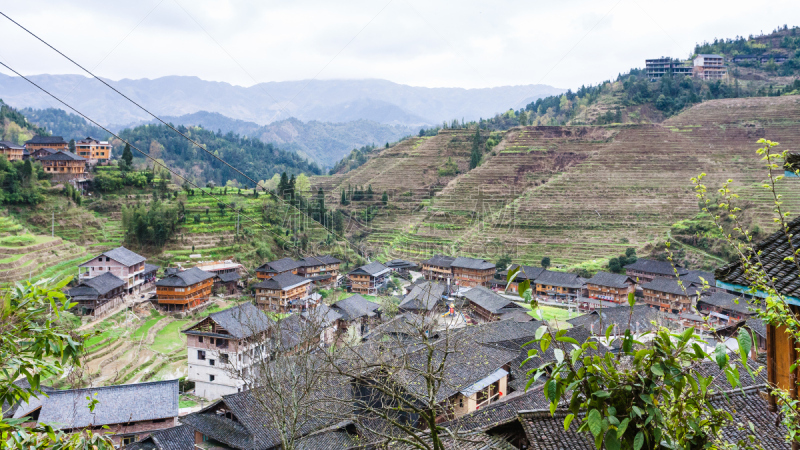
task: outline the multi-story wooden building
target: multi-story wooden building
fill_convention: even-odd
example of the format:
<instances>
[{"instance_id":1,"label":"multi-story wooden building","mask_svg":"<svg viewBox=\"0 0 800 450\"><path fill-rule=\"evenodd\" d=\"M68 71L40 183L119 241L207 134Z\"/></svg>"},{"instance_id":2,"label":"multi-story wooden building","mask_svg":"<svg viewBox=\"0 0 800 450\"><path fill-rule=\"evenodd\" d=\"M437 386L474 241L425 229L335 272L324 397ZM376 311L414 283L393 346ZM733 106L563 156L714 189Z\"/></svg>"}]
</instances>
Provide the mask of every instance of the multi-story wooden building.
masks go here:
<instances>
[{"instance_id":1,"label":"multi-story wooden building","mask_svg":"<svg viewBox=\"0 0 800 450\"><path fill-rule=\"evenodd\" d=\"M541 297L565 301L573 301L580 297L585 284L585 279L573 273L544 270L537 276L535 281L536 289L536 294Z\"/></svg>"},{"instance_id":2,"label":"multi-story wooden building","mask_svg":"<svg viewBox=\"0 0 800 450\"><path fill-rule=\"evenodd\" d=\"M437 254L427 260L421 262L422 269L422 273L426 280L441 281L445 281L453 278L453 274L451 266L456 258L454 257Z\"/></svg>"},{"instance_id":3,"label":"multi-story wooden building","mask_svg":"<svg viewBox=\"0 0 800 450\"><path fill-rule=\"evenodd\" d=\"M315 306L311 298L311 291L312 285L311 280L292 273L284 273L274 276L253 286L256 291L256 303L261 309L274 312L285 313L296 311L303 311L311 307Z\"/></svg>"},{"instance_id":4,"label":"multi-story wooden building","mask_svg":"<svg viewBox=\"0 0 800 450\"><path fill-rule=\"evenodd\" d=\"M317 285L328 286L336 284L340 271L341 260L329 255L313 256L306 257L299 261L298 274L313 281Z\"/></svg>"},{"instance_id":5,"label":"multi-story wooden building","mask_svg":"<svg viewBox=\"0 0 800 450\"><path fill-rule=\"evenodd\" d=\"M684 284L683 289L678 283L677 279L659 277L641 285L643 292L644 302L652 307L668 313L677 314L689 312L697 298L699 290L692 284Z\"/></svg>"},{"instance_id":6,"label":"multi-story wooden building","mask_svg":"<svg viewBox=\"0 0 800 450\"><path fill-rule=\"evenodd\" d=\"M489 289L482 286L478 286L471 289L464 293L464 297L469 300L469 306L474 316L482 322L490 322L500 320L505 314L525 311L525 309L513 301L502 296Z\"/></svg>"},{"instance_id":7,"label":"multi-story wooden building","mask_svg":"<svg viewBox=\"0 0 800 450\"><path fill-rule=\"evenodd\" d=\"M348 273L348 285L350 292L362 294L373 295L377 294L379 290L385 288L392 270L377 261L369 264L359 267Z\"/></svg>"},{"instance_id":8,"label":"multi-story wooden building","mask_svg":"<svg viewBox=\"0 0 800 450\"><path fill-rule=\"evenodd\" d=\"M734 295L726 292L715 292L710 295L700 297L697 301L697 310L701 313L709 316L709 322L718 325L732 325L748 319L756 313L750 310L747 299L741 296Z\"/></svg>"},{"instance_id":9,"label":"multi-story wooden building","mask_svg":"<svg viewBox=\"0 0 800 450\"><path fill-rule=\"evenodd\" d=\"M496 270L495 264L485 260L466 257L457 257L451 264L454 282L459 286L464 287L468 287L481 286L488 287L492 284Z\"/></svg>"},{"instance_id":10,"label":"multi-story wooden building","mask_svg":"<svg viewBox=\"0 0 800 450\"><path fill-rule=\"evenodd\" d=\"M86 166L87 161L83 158L65 150L60 150L52 154L43 156L38 159L41 163L45 172L51 175L54 180L61 181L68 181L76 179L83 179L88 177Z\"/></svg>"},{"instance_id":11,"label":"multi-story wooden building","mask_svg":"<svg viewBox=\"0 0 800 450\"><path fill-rule=\"evenodd\" d=\"M215 275L197 268L192 268L187 270L171 274L156 282L157 300L159 307L169 312L189 311L209 301L212 291Z\"/></svg>"},{"instance_id":12,"label":"multi-story wooden building","mask_svg":"<svg viewBox=\"0 0 800 450\"><path fill-rule=\"evenodd\" d=\"M60 136L42 136L36 135L32 139L25 142L24 146L27 151L32 154L36 149L48 148L56 150L61 150L68 151L68 143Z\"/></svg>"},{"instance_id":13,"label":"multi-story wooden building","mask_svg":"<svg viewBox=\"0 0 800 450\"><path fill-rule=\"evenodd\" d=\"M9 141L0 141L0 155L4 155L8 161L23 160L23 152L25 151L24 147Z\"/></svg>"},{"instance_id":14,"label":"multi-story wooden building","mask_svg":"<svg viewBox=\"0 0 800 450\"><path fill-rule=\"evenodd\" d=\"M635 292L635 281L630 277L626 275L615 274L599 271L591 278L586 281L586 285L589 298L612 302L621 304L627 302L628 295Z\"/></svg>"},{"instance_id":15,"label":"multi-story wooden building","mask_svg":"<svg viewBox=\"0 0 800 450\"><path fill-rule=\"evenodd\" d=\"M93 163L108 161L111 157L112 147L107 141L100 141L91 137L85 137L87 138L76 141L75 146L75 153Z\"/></svg>"},{"instance_id":16,"label":"multi-story wooden building","mask_svg":"<svg viewBox=\"0 0 800 450\"><path fill-rule=\"evenodd\" d=\"M535 289L535 280L545 269L541 267L528 266L524 265L512 264L509 269L504 271L499 274L501 279L497 280L498 285L502 287L506 281L508 273L519 268L519 272L515 275L514 279L507 283L507 291L518 293L518 284L526 280L530 281L531 287Z\"/></svg>"},{"instance_id":17,"label":"multi-story wooden building","mask_svg":"<svg viewBox=\"0 0 800 450\"><path fill-rule=\"evenodd\" d=\"M303 264L287 257L277 260L268 262L263 264L256 269L256 275L261 280L268 280L275 276L287 273L294 274L298 274L298 270Z\"/></svg>"},{"instance_id":18,"label":"multi-story wooden building","mask_svg":"<svg viewBox=\"0 0 800 450\"><path fill-rule=\"evenodd\" d=\"M683 276L688 275L689 271L678 266L674 269L671 263L666 261L661 261L639 258L637 261L624 267L627 276L634 280L639 284L647 283L658 277L675 278L675 270L676 268L679 276Z\"/></svg>"},{"instance_id":19,"label":"multi-story wooden building","mask_svg":"<svg viewBox=\"0 0 800 450\"><path fill-rule=\"evenodd\" d=\"M29 157L33 159L38 161L43 157L51 155L59 151L52 148L38 148L32 151L25 150L29 152Z\"/></svg>"},{"instance_id":20,"label":"multi-story wooden building","mask_svg":"<svg viewBox=\"0 0 800 450\"><path fill-rule=\"evenodd\" d=\"M117 277L125 281L127 293L131 293L140 290L140 288L148 279L145 273L145 264L146 258L123 247L118 248L105 252L79 266L79 281L90 279L106 273L112 273Z\"/></svg>"},{"instance_id":21,"label":"multi-story wooden building","mask_svg":"<svg viewBox=\"0 0 800 450\"><path fill-rule=\"evenodd\" d=\"M76 313L82 315L100 316L119 305L124 301L124 295L127 291L126 286L126 282L109 272L104 272L103 274L92 278L81 280L79 285L66 291L66 295L77 304L72 310Z\"/></svg>"},{"instance_id":22,"label":"multi-story wooden building","mask_svg":"<svg viewBox=\"0 0 800 450\"><path fill-rule=\"evenodd\" d=\"M262 311L251 303L244 303L238 306L214 313L182 332L187 335L188 365L187 380L195 382L195 394L206 399L215 400L225 395L241 392L253 364L269 356L269 346L261 345L267 342L274 322Z\"/></svg>"}]
</instances>

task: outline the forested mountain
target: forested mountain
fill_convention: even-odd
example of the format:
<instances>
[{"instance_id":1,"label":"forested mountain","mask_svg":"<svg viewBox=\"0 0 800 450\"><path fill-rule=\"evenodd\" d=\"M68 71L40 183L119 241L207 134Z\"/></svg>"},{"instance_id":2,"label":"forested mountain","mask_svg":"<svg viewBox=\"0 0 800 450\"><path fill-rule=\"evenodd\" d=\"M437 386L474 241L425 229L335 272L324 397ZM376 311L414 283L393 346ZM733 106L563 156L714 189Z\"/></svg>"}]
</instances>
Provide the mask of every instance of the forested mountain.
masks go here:
<instances>
[{"instance_id":1,"label":"forested mountain","mask_svg":"<svg viewBox=\"0 0 800 450\"><path fill-rule=\"evenodd\" d=\"M0 98L0 140L10 141L21 145L35 134L48 134L47 131L28 121L23 113L6 104Z\"/></svg>"},{"instance_id":2,"label":"forested mountain","mask_svg":"<svg viewBox=\"0 0 800 450\"><path fill-rule=\"evenodd\" d=\"M19 110L29 121L47 130L50 134L64 137L66 139L83 138L89 136L103 140L109 139L110 135L100 128L91 124L81 117L75 114L56 108L37 109L27 108Z\"/></svg>"},{"instance_id":3,"label":"forested mountain","mask_svg":"<svg viewBox=\"0 0 800 450\"><path fill-rule=\"evenodd\" d=\"M177 129L201 144L210 152L229 163L253 179L262 180L271 178L274 174L285 172L289 174L322 174L321 170L316 163L310 162L293 152L282 150L272 145L253 138L243 137L232 132L218 133L198 127L187 127L179 125ZM242 186L249 186L248 181L229 167L195 146L179 135L163 125L144 125L121 131L120 136L157 159L161 159L171 168L179 171L202 184L212 181L218 185L224 184L231 180L236 180ZM138 152L134 152L134 157L142 161Z\"/></svg>"}]
</instances>

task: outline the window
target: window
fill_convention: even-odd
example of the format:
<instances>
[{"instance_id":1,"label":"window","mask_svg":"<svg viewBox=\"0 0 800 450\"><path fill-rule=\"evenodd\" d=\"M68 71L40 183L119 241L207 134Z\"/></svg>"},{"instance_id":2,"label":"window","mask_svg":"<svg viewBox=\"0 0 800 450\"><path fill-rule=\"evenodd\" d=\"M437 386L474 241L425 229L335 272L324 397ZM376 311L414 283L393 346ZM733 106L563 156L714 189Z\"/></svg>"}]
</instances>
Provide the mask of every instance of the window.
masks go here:
<instances>
[{"instance_id":1,"label":"window","mask_svg":"<svg viewBox=\"0 0 800 450\"><path fill-rule=\"evenodd\" d=\"M209 365L211 366L215 366L215 360L213 359L209 359Z\"/></svg>"},{"instance_id":2,"label":"window","mask_svg":"<svg viewBox=\"0 0 800 450\"><path fill-rule=\"evenodd\" d=\"M464 407L463 401L463 397L460 397L459 400L459 407L462 408Z\"/></svg>"},{"instance_id":3,"label":"window","mask_svg":"<svg viewBox=\"0 0 800 450\"><path fill-rule=\"evenodd\" d=\"M167 420L165 419L156 419L151 422L153 423L163 423Z\"/></svg>"},{"instance_id":4,"label":"window","mask_svg":"<svg viewBox=\"0 0 800 450\"><path fill-rule=\"evenodd\" d=\"M209 380L210 382L214 382L215 380L215 375L209 375Z\"/></svg>"},{"instance_id":5,"label":"window","mask_svg":"<svg viewBox=\"0 0 800 450\"><path fill-rule=\"evenodd\" d=\"M220 359L221 363L226 364L230 361L229 360L228 354L226 354L222 353L221 355L220 353Z\"/></svg>"},{"instance_id":6,"label":"window","mask_svg":"<svg viewBox=\"0 0 800 450\"><path fill-rule=\"evenodd\" d=\"M136 436L135 435L132 435L128 436L123 436L121 439L121 443L124 445L129 445L134 443L135 441Z\"/></svg>"},{"instance_id":7,"label":"window","mask_svg":"<svg viewBox=\"0 0 800 450\"><path fill-rule=\"evenodd\" d=\"M203 343L203 336L199 336L198 338L198 342L201 343Z\"/></svg>"},{"instance_id":8,"label":"window","mask_svg":"<svg viewBox=\"0 0 800 450\"><path fill-rule=\"evenodd\" d=\"M202 350L198 350L197 352L197 356L198 360L205 360L206 358L206 352Z\"/></svg>"}]
</instances>

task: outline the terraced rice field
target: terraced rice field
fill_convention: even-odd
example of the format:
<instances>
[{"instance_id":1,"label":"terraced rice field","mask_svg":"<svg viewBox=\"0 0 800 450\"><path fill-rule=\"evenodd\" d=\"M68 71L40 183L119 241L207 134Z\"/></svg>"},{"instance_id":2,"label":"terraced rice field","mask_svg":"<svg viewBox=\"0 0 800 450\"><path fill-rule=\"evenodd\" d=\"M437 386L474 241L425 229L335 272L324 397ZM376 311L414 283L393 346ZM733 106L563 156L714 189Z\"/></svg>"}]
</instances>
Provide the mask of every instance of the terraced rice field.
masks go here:
<instances>
[{"instance_id":1,"label":"terraced rice field","mask_svg":"<svg viewBox=\"0 0 800 450\"><path fill-rule=\"evenodd\" d=\"M403 143L405 149L389 149L352 172L332 180L313 180L337 188L351 184L371 182L374 190L394 192L389 206L367 226L356 229L367 234L366 241L373 252L389 257L403 257L420 260L435 252L470 254L493 259L506 252L525 262L536 262L548 255L555 264L573 265L590 260L602 260L622 253L626 247L640 247L666 238L666 232L673 223L693 216L699 211L689 178L707 172L706 185L716 187L730 177L744 196L758 203L749 213L763 229L772 229L769 193L758 186L766 174L755 152L759 137L781 142L783 148L800 148L800 97L790 96L707 101L663 123L610 126L521 127L506 131L502 141L480 167L435 185L421 167L441 161L452 138L459 135L461 157L468 158L470 131L452 130L427 140L416 148L429 151L415 156L408 149L418 143ZM791 181L782 184L785 208L800 213L800 194ZM408 186L412 194L406 199L396 195ZM402 167L392 159L402 154Z\"/></svg>"}]
</instances>

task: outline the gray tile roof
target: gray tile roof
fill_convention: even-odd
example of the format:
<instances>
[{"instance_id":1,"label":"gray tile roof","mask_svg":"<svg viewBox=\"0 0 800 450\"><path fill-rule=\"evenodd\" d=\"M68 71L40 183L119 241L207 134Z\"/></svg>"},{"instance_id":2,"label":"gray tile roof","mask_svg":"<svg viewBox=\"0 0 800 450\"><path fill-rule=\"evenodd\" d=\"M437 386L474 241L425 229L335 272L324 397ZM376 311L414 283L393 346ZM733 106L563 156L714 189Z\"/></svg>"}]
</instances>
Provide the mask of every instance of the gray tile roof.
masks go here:
<instances>
[{"instance_id":1,"label":"gray tile roof","mask_svg":"<svg viewBox=\"0 0 800 450\"><path fill-rule=\"evenodd\" d=\"M144 272L145 273L157 272L160 268L160 266L147 263L145 263L145 267Z\"/></svg>"},{"instance_id":2,"label":"gray tile roof","mask_svg":"<svg viewBox=\"0 0 800 450\"><path fill-rule=\"evenodd\" d=\"M566 410L556 410L552 415L549 409L540 409L531 411L519 411L519 418L529 442L531 450L595 450L594 443L589 434L577 432L580 422L580 417L573 420L567 430L563 429L564 420L570 412Z\"/></svg>"},{"instance_id":3,"label":"gray tile roof","mask_svg":"<svg viewBox=\"0 0 800 450\"><path fill-rule=\"evenodd\" d=\"M786 442L785 438L787 431L781 422L776 412L769 411L768 403L758 394L763 386L752 386L742 389L731 390L723 394L718 394L712 401L712 405L719 409L726 410L732 414L735 423L743 424L742 428L733 424L724 427L721 433L722 439L730 443L735 443L740 440L749 443L749 435L754 437L754 444L758 444L765 450L787 450L791 449L791 444ZM753 427L753 431L749 428L751 423Z\"/></svg>"},{"instance_id":4,"label":"gray tile roof","mask_svg":"<svg viewBox=\"0 0 800 450\"><path fill-rule=\"evenodd\" d=\"M24 147L20 146L13 142L9 141L0 141L0 149L4 148L18 150L24 149Z\"/></svg>"},{"instance_id":5,"label":"gray tile roof","mask_svg":"<svg viewBox=\"0 0 800 450\"><path fill-rule=\"evenodd\" d=\"M760 261L769 277L775 279L775 286L779 293L800 298L800 276L794 262L785 259L793 255L795 250L800 247L800 215L788 223L788 233L793 237L791 246L782 231L774 233L754 246L754 250L761 253ZM749 282L743 270L741 262L737 261L722 267L715 271L716 280L735 285L749 287Z\"/></svg>"},{"instance_id":6,"label":"gray tile roof","mask_svg":"<svg viewBox=\"0 0 800 450\"><path fill-rule=\"evenodd\" d=\"M640 285L644 289L648 289L660 292L678 295L685 295L692 296L698 293L698 288L689 282L682 281L683 288L678 284L678 280L674 278L656 277L651 281Z\"/></svg>"},{"instance_id":7,"label":"gray tile roof","mask_svg":"<svg viewBox=\"0 0 800 450\"><path fill-rule=\"evenodd\" d=\"M715 281L713 273L704 271L696 270L688 270L688 272L680 277L684 282L688 281L695 284L699 287L703 287L703 279L711 286L715 286Z\"/></svg>"},{"instance_id":8,"label":"gray tile roof","mask_svg":"<svg viewBox=\"0 0 800 450\"><path fill-rule=\"evenodd\" d=\"M445 434L441 435L441 444L445 450L516 450L516 447L510 444L500 436L494 436L481 432L466 432L464 433L454 433L450 435ZM388 444L388 449L393 450L417 450L419 446L404 442L396 441ZM433 448L429 438L426 441L429 448Z\"/></svg>"},{"instance_id":9,"label":"gray tile roof","mask_svg":"<svg viewBox=\"0 0 800 450\"><path fill-rule=\"evenodd\" d=\"M119 247L112 250L103 253L102 255L106 256L126 266L132 266L140 263L146 261L146 258L124 247Z\"/></svg>"},{"instance_id":10,"label":"gray tile roof","mask_svg":"<svg viewBox=\"0 0 800 450\"><path fill-rule=\"evenodd\" d=\"M513 264L510 266L510 270L514 270L519 266L520 270L515 277L514 281L521 281L527 279L531 280L535 280L545 269L541 267L528 266L526 265ZM504 271L500 274L502 274L504 278L507 277L508 271Z\"/></svg>"},{"instance_id":11,"label":"gray tile roof","mask_svg":"<svg viewBox=\"0 0 800 450\"><path fill-rule=\"evenodd\" d=\"M83 281L76 287L68 290L67 295L74 298L81 297L102 296L118 288L126 286L126 282L109 272L104 272L103 274Z\"/></svg>"},{"instance_id":12,"label":"gray tile roof","mask_svg":"<svg viewBox=\"0 0 800 450\"><path fill-rule=\"evenodd\" d=\"M484 270L495 269L495 264L490 262L483 259L479 259L466 257L458 257L451 263L451 267L463 268L477 270Z\"/></svg>"},{"instance_id":13,"label":"gray tile roof","mask_svg":"<svg viewBox=\"0 0 800 450\"><path fill-rule=\"evenodd\" d=\"M335 264L340 264L342 261L332 256L328 255L323 255L321 256L314 256L304 257L300 262L301 265L305 267L310 267Z\"/></svg>"},{"instance_id":14,"label":"gray tile roof","mask_svg":"<svg viewBox=\"0 0 800 450\"><path fill-rule=\"evenodd\" d=\"M760 318L756 317L751 317L745 322L745 326L746 326L759 336L766 339L767 333L766 325Z\"/></svg>"},{"instance_id":15,"label":"gray tile roof","mask_svg":"<svg viewBox=\"0 0 800 450\"><path fill-rule=\"evenodd\" d=\"M288 257L277 260L268 262L263 264L255 270L256 272L269 273L281 273L294 270L304 265L303 264Z\"/></svg>"},{"instance_id":16,"label":"gray tile roof","mask_svg":"<svg viewBox=\"0 0 800 450\"><path fill-rule=\"evenodd\" d=\"M240 279L241 277L238 272L234 271L232 272L217 274L216 276L221 282L226 283L236 281Z\"/></svg>"},{"instance_id":17,"label":"gray tile roof","mask_svg":"<svg viewBox=\"0 0 800 450\"><path fill-rule=\"evenodd\" d=\"M331 326L338 320L342 319L342 314L338 311L334 309L321 301L315 308L310 308L302 313L301 316L313 324L324 327Z\"/></svg>"},{"instance_id":18,"label":"gray tile roof","mask_svg":"<svg viewBox=\"0 0 800 450\"><path fill-rule=\"evenodd\" d=\"M376 315L376 311L381 308L379 304L372 302L357 294L356 294L332 304L331 307L341 315L343 320L348 321L363 317L372 317Z\"/></svg>"},{"instance_id":19,"label":"gray tile roof","mask_svg":"<svg viewBox=\"0 0 800 450\"><path fill-rule=\"evenodd\" d=\"M533 387L528 391L482 408L459 418L442 424L443 427L447 427L453 430L466 431L485 431L496 426L517 420L518 412L525 410L544 409L549 407L549 402L542 391L543 385Z\"/></svg>"},{"instance_id":20,"label":"gray tile roof","mask_svg":"<svg viewBox=\"0 0 800 450\"><path fill-rule=\"evenodd\" d=\"M385 265L392 269L413 269L418 267L418 265L410 261L399 259L388 261Z\"/></svg>"},{"instance_id":21,"label":"gray tile roof","mask_svg":"<svg viewBox=\"0 0 800 450\"><path fill-rule=\"evenodd\" d=\"M147 437L138 442L125 446L124 450L195 450L195 442L194 429L188 425L181 425L154 432Z\"/></svg>"},{"instance_id":22,"label":"gray tile roof","mask_svg":"<svg viewBox=\"0 0 800 450\"><path fill-rule=\"evenodd\" d=\"M86 161L86 159L80 156L74 154L68 151L60 150L54 153L40 157L39 160L44 161L70 161L68 160L77 161Z\"/></svg>"},{"instance_id":23,"label":"gray tile roof","mask_svg":"<svg viewBox=\"0 0 800 450\"><path fill-rule=\"evenodd\" d=\"M372 276L376 276L382 273L391 270L379 262L376 261L359 267L350 272L350 274L361 273L367 274Z\"/></svg>"},{"instance_id":24,"label":"gray tile roof","mask_svg":"<svg viewBox=\"0 0 800 450\"><path fill-rule=\"evenodd\" d=\"M415 285L399 304L400 310L417 311L432 311L441 300L446 287L444 284L430 281L425 281Z\"/></svg>"},{"instance_id":25,"label":"gray tile roof","mask_svg":"<svg viewBox=\"0 0 800 450\"><path fill-rule=\"evenodd\" d=\"M204 319L188 328L184 332L188 334L194 334L194 332L202 332L200 325L207 320L210 320L226 330L232 336L238 339L246 338L263 332L269 329L275 323L264 312L251 303L246 302L237 306L213 313Z\"/></svg>"},{"instance_id":26,"label":"gray tile roof","mask_svg":"<svg viewBox=\"0 0 800 450\"><path fill-rule=\"evenodd\" d=\"M755 314L756 313L750 310L747 299L742 297L724 292L715 292L707 297L702 297L697 301L698 307L702 304L707 304L712 306L750 315Z\"/></svg>"},{"instance_id":27,"label":"gray tile roof","mask_svg":"<svg viewBox=\"0 0 800 450\"><path fill-rule=\"evenodd\" d=\"M464 294L464 297L468 299L469 301L494 314L499 314L502 309L509 308L522 308L511 300L506 298L483 286L478 286L472 288Z\"/></svg>"},{"instance_id":28,"label":"gray tile roof","mask_svg":"<svg viewBox=\"0 0 800 450\"><path fill-rule=\"evenodd\" d=\"M268 280L266 280L254 285L255 288L275 290L282 290L291 288L303 284L307 284L311 283L311 280L298 275L287 272L275 276Z\"/></svg>"},{"instance_id":29,"label":"gray tile roof","mask_svg":"<svg viewBox=\"0 0 800 450\"><path fill-rule=\"evenodd\" d=\"M427 260L422 261L422 264L426 264L435 266L439 267L450 268L452 264L456 258L454 257L442 255L437 254Z\"/></svg>"},{"instance_id":30,"label":"gray tile roof","mask_svg":"<svg viewBox=\"0 0 800 450\"><path fill-rule=\"evenodd\" d=\"M469 327L463 332L476 342L485 344L496 343L507 341L530 340L534 337L537 329L545 323L539 321L521 322L513 320L501 320L499 321L489 322Z\"/></svg>"},{"instance_id":31,"label":"gray tile roof","mask_svg":"<svg viewBox=\"0 0 800 450\"><path fill-rule=\"evenodd\" d=\"M155 286L181 287L185 287L193 285L214 277L216 274L204 271L194 266L193 268L170 275L157 281Z\"/></svg>"},{"instance_id":32,"label":"gray tile roof","mask_svg":"<svg viewBox=\"0 0 800 450\"><path fill-rule=\"evenodd\" d=\"M602 308L572 319L566 321L575 326L581 326L597 335L603 335L609 325L615 325L621 332L625 330L628 325L629 315L632 331L635 333L648 331L656 328L650 323L653 321L659 322L660 318L660 313L655 309L643 304L633 306L633 312L631 317L631 308L628 306L623 306L607 308Z\"/></svg>"},{"instance_id":33,"label":"gray tile roof","mask_svg":"<svg viewBox=\"0 0 800 450\"><path fill-rule=\"evenodd\" d=\"M567 272L562 272L546 270L536 277L535 282L538 284L542 284L550 286L555 286L579 289L585 284L585 280L576 274Z\"/></svg>"},{"instance_id":34,"label":"gray tile roof","mask_svg":"<svg viewBox=\"0 0 800 450\"><path fill-rule=\"evenodd\" d=\"M631 284L635 284L634 280L626 275L616 274L600 271L585 282L588 284L592 284L600 286L616 288L626 288Z\"/></svg>"},{"instance_id":35,"label":"gray tile roof","mask_svg":"<svg viewBox=\"0 0 800 450\"><path fill-rule=\"evenodd\" d=\"M83 428L90 425L98 426L140 421L173 418L178 416L179 380L162 381L70 390L56 390L49 393L49 397L43 399L38 421L42 423L50 424L57 429ZM99 402L92 413L87 406L86 396L96 398Z\"/></svg>"},{"instance_id":36,"label":"gray tile roof","mask_svg":"<svg viewBox=\"0 0 800 450\"><path fill-rule=\"evenodd\" d=\"M360 443L362 443L356 433L356 427L350 422L345 423L314 432L296 441L294 446L298 450L340 450L356 446Z\"/></svg>"},{"instance_id":37,"label":"gray tile roof","mask_svg":"<svg viewBox=\"0 0 800 450\"><path fill-rule=\"evenodd\" d=\"M62 136L46 136L36 135L31 139L25 142L25 144L67 144L67 143Z\"/></svg>"},{"instance_id":38,"label":"gray tile roof","mask_svg":"<svg viewBox=\"0 0 800 450\"><path fill-rule=\"evenodd\" d=\"M657 275L671 276L675 275L672 264L667 261L661 261L639 258L637 261L631 264L624 266L624 268ZM678 274L682 275L688 274L688 270L678 267L677 266Z\"/></svg>"}]
</instances>

